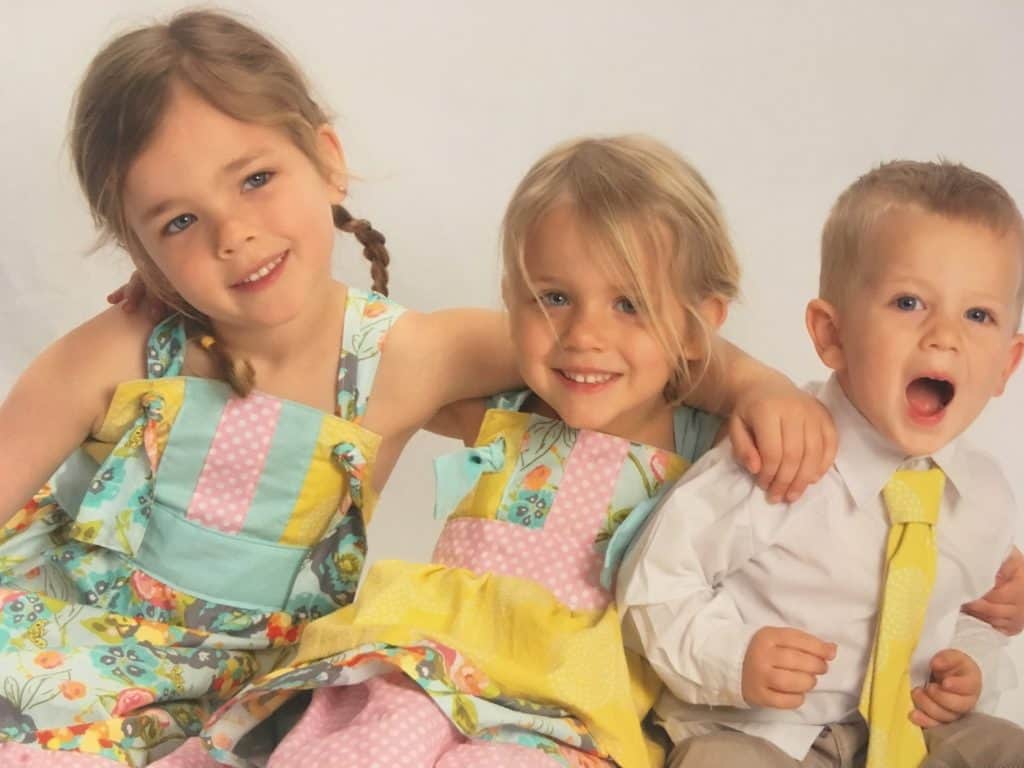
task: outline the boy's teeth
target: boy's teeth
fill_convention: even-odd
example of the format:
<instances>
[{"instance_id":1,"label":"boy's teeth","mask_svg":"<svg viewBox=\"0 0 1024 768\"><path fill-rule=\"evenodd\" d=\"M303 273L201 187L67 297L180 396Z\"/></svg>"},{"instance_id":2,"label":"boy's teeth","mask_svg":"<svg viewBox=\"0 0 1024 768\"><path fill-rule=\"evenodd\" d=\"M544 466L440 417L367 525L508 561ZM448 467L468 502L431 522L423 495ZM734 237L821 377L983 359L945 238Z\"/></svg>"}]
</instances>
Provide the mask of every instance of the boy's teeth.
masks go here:
<instances>
[{"instance_id":1,"label":"boy's teeth","mask_svg":"<svg viewBox=\"0 0 1024 768\"><path fill-rule=\"evenodd\" d=\"M283 260L283 255L253 273L244 279L243 282L254 282L264 277L272 271Z\"/></svg>"},{"instance_id":2,"label":"boy's teeth","mask_svg":"<svg viewBox=\"0 0 1024 768\"><path fill-rule=\"evenodd\" d=\"M575 382L580 383L593 384L604 383L608 381L613 377L612 374L603 373L601 374L580 374L567 371L563 371L563 374L569 379Z\"/></svg>"}]
</instances>

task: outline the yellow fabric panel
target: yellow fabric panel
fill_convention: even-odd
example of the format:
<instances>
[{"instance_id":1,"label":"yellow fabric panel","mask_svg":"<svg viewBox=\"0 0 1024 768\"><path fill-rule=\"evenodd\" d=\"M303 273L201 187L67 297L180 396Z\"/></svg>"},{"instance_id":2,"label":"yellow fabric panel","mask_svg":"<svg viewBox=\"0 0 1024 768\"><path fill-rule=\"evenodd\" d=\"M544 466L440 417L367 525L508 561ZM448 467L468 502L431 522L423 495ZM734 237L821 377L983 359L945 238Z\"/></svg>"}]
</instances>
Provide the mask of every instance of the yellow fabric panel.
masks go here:
<instances>
[{"instance_id":1,"label":"yellow fabric panel","mask_svg":"<svg viewBox=\"0 0 1024 768\"><path fill-rule=\"evenodd\" d=\"M353 423L331 415L324 419L305 478L288 523L280 539L281 543L302 546L311 546L320 540L337 511L333 500L347 494L348 477L332 455L333 446L342 442L349 442L358 447L366 461L366 472L361 479L363 491L363 520L368 523L378 496L373 490L369 469L374 465L380 437ZM339 482L343 486L339 493Z\"/></svg>"},{"instance_id":2,"label":"yellow fabric panel","mask_svg":"<svg viewBox=\"0 0 1024 768\"><path fill-rule=\"evenodd\" d=\"M83 450L95 461L101 465L109 456L114 447L115 443L102 442L90 437L82 446Z\"/></svg>"},{"instance_id":3,"label":"yellow fabric panel","mask_svg":"<svg viewBox=\"0 0 1024 768\"><path fill-rule=\"evenodd\" d=\"M579 716L601 745L625 768L648 767L650 758L632 697L630 675L624 655L617 611L613 610L569 612L542 586L528 580L491 574L478 575L464 569L390 561L376 563L366 576L355 603L310 624L301 639L298 661L318 659L371 643L406 646L421 639L431 639L459 650L493 681L505 695L561 706Z\"/></svg>"},{"instance_id":4,"label":"yellow fabric panel","mask_svg":"<svg viewBox=\"0 0 1024 768\"><path fill-rule=\"evenodd\" d=\"M516 461L520 453L520 443L529 424L530 414L496 409L487 410L476 441L475 446L487 445L499 437L505 437L504 460L504 467L499 472L487 472L483 474L472 492L468 494L449 517L478 517L491 519L495 517L510 476L514 470Z\"/></svg>"},{"instance_id":5,"label":"yellow fabric panel","mask_svg":"<svg viewBox=\"0 0 1024 768\"><path fill-rule=\"evenodd\" d=\"M632 698L637 716L642 721L653 706L664 685L645 658L628 649L624 649L631 684ZM660 744L645 735L648 752L650 768L662 768L666 757L665 751Z\"/></svg>"},{"instance_id":6,"label":"yellow fabric panel","mask_svg":"<svg viewBox=\"0 0 1024 768\"><path fill-rule=\"evenodd\" d=\"M164 379L134 380L123 382L117 386L110 405L101 426L93 436L95 440L104 443L116 444L141 413L140 399L149 392L158 395L164 400L163 418L157 429L157 443L160 456L166 445L170 429L179 412L184 398L186 379L178 377Z\"/></svg>"}]
</instances>

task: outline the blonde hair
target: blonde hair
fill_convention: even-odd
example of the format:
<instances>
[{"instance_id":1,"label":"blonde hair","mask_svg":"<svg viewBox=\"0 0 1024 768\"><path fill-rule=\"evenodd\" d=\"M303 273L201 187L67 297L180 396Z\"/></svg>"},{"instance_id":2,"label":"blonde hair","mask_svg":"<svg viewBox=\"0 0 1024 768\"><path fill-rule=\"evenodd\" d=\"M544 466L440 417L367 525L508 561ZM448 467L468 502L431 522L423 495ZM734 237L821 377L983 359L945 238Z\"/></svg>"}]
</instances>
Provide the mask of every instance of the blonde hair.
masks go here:
<instances>
[{"instance_id":1,"label":"blonde hair","mask_svg":"<svg viewBox=\"0 0 1024 768\"><path fill-rule=\"evenodd\" d=\"M1018 238L1022 260L1022 279L1017 292L1018 308L1024 301L1024 220L1014 200L1000 184L988 176L960 164L946 161L926 162L900 160L882 164L859 178L841 194L831 211L822 232L819 296L834 304L841 305L850 286L863 277L872 238L878 224L890 211L913 205L937 215L980 223L1001 235L1014 231Z\"/></svg>"},{"instance_id":2,"label":"blonde hair","mask_svg":"<svg viewBox=\"0 0 1024 768\"><path fill-rule=\"evenodd\" d=\"M505 280L518 275L532 288L525 267L525 253L530 234L542 217L553 208L568 203L583 227L599 246L593 251L607 255L607 262L597 265L624 281L650 311L650 327L676 369L664 395L672 403L687 395L712 365L712 332L697 309L702 301L715 295L729 300L737 296L740 271L720 208L712 191L698 171L664 144L642 135L604 138L583 138L560 145L541 158L528 172L514 192L502 223L502 249ZM687 315L687 334L696 329L701 351L699 370L694 375L693 360L686 361L684 330L676 327L657 311L665 286ZM652 278L640 251L650 252L659 259L657 280Z\"/></svg>"},{"instance_id":3,"label":"blonde hair","mask_svg":"<svg viewBox=\"0 0 1024 768\"><path fill-rule=\"evenodd\" d=\"M310 159L325 178L330 176L317 151L316 132L329 118L311 96L303 75L289 57L265 36L229 16L207 10L177 14L167 23L143 27L116 37L93 58L76 94L69 140L75 169L102 240L113 240L127 251L151 293L188 318L189 334L207 337L204 347L210 350L234 390L244 396L254 386L252 369L248 362L233 359L221 344L208 343L212 333L209 320L183 300L152 261L127 222L122 191L128 170L157 128L166 107L172 84L181 84L193 90L216 109L237 120L264 125L281 131ZM374 290L387 294L389 256L382 236L366 220L356 219L342 206L333 206L331 213L336 228L355 234L364 247L364 255L370 261Z\"/></svg>"}]
</instances>

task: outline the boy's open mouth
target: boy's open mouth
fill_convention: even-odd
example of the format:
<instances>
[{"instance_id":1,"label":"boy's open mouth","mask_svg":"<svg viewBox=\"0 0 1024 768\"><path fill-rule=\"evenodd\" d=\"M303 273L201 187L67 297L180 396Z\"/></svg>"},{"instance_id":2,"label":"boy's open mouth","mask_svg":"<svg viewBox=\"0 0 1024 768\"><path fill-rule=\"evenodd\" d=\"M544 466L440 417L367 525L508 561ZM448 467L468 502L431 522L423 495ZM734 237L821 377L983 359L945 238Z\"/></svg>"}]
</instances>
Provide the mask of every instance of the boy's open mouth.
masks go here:
<instances>
[{"instance_id":1,"label":"boy's open mouth","mask_svg":"<svg viewBox=\"0 0 1024 768\"><path fill-rule=\"evenodd\" d=\"M913 414L920 417L933 417L941 413L955 397L955 385L950 381L945 379L928 377L920 377L912 380L906 389L906 397Z\"/></svg>"}]
</instances>

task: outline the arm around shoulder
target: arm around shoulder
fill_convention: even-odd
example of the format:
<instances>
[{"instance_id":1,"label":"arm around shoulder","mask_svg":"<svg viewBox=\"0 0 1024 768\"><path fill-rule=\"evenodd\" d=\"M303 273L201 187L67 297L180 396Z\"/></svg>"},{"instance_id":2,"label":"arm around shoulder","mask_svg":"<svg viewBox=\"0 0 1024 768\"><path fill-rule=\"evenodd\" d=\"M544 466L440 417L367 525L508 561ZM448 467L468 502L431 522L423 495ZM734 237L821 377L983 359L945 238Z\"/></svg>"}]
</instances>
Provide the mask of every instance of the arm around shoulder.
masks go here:
<instances>
[{"instance_id":1,"label":"arm around shoulder","mask_svg":"<svg viewBox=\"0 0 1024 768\"><path fill-rule=\"evenodd\" d=\"M521 384L503 315L495 311L480 309L452 309L430 313L406 312L388 334L375 387L375 398L408 412L406 418L399 419L406 428L419 428L443 407L459 401L482 397L513 388ZM434 425L441 434L450 434L454 426L443 418Z\"/></svg>"},{"instance_id":2,"label":"arm around shoulder","mask_svg":"<svg viewBox=\"0 0 1024 768\"><path fill-rule=\"evenodd\" d=\"M0 407L0 509L0 523L4 523L31 498L69 454L100 424L117 382L144 375L144 346L151 324L146 319L126 314L120 308L112 308L91 319L45 349L20 376Z\"/></svg>"}]
</instances>

